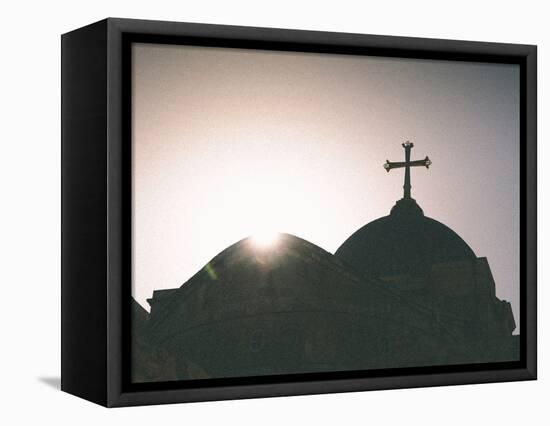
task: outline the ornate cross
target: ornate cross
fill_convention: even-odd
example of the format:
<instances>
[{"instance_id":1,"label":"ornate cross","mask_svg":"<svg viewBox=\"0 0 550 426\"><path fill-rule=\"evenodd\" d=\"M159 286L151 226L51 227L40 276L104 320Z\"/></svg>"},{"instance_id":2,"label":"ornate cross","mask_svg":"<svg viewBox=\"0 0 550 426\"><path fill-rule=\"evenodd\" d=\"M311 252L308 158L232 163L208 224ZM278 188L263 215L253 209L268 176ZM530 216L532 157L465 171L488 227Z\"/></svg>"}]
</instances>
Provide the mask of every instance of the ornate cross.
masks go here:
<instances>
[{"instance_id":1,"label":"ornate cross","mask_svg":"<svg viewBox=\"0 0 550 426\"><path fill-rule=\"evenodd\" d=\"M385 170L389 173L390 169L405 167L404 192L404 199L410 199L411 197L410 171L410 167L421 166L425 166L427 169L432 164L431 160L426 155L425 159L421 160L410 161L410 152L414 145L411 142L407 141L401 145L405 150L405 162L389 162L388 159L383 166Z\"/></svg>"}]
</instances>

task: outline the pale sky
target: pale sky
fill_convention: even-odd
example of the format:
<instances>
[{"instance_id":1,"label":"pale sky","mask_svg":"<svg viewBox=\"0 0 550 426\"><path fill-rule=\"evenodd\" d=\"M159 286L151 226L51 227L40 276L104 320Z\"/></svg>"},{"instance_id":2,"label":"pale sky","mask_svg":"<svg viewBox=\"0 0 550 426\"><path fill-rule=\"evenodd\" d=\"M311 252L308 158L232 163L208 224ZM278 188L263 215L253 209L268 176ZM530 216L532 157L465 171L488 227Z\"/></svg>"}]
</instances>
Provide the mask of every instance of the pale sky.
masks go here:
<instances>
[{"instance_id":1,"label":"pale sky","mask_svg":"<svg viewBox=\"0 0 550 426\"><path fill-rule=\"evenodd\" d=\"M135 44L133 50L133 297L145 307L154 289L179 287L226 247L250 235L264 231L286 232L305 239L332 253L359 227L388 213L396 200L402 197L403 169L386 173L382 166L385 161L404 161L402 141L413 141L412 159L423 159L427 154L434 164L429 168L412 168L412 195L427 215L449 226L467 242L478 257L487 257L496 283L497 297L510 301L519 328L519 66L510 65L338 55L145 44Z\"/></svg>"}]
</instances>

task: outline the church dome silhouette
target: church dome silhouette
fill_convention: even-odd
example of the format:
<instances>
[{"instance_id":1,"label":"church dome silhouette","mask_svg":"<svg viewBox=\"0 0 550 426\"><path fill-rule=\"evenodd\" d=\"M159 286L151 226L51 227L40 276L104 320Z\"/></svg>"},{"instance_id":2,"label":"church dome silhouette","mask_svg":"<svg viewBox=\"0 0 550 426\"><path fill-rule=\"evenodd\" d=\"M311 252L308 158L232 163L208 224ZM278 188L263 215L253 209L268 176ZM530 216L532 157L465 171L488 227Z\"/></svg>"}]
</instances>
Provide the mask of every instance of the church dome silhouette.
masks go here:
<instances>
[{"instance_id":1,"label":"church dome silhouette","mask_svg":"<svg viewBox=\"0 0 550 426\"><path fill-rule=\"evenodd\" d=\"M150 314L138 309L133 316L132 378L136 382L150 382L350 371L515 361L519 360L519 336L511 335L516 326L510 304L495 297L495 285L487 260L476 256L469 246L450 228L426 216L411 195L410 167L430 167L431 159L410 161L411 142L406 142L405 147L405 162L386 162L383 169L405 168L404 197L398 201L389 214L362 227L344 242L334 255L310 242L289 234L280 233L274 238L247 237L224 249L179 288L156 290L148 301L151 307Z\"/></svg>"},{"instance_id":2,"label":"church dome silhouette","mask_svg":"<svg viewBox=\"0 0 550 426\"><path fill-rule=\"evenodd\" d=\"M432 265L442 263L457 261L473 260L477 257L466 242L450 228L433 219L426 217L414 199L403 198L396 203L389 215L373 221L362 227L349 237L338 249L335 255L361 274L377 277L392 276L403 274L419 275L429 273Z\"/></svg>"}]
</instances>

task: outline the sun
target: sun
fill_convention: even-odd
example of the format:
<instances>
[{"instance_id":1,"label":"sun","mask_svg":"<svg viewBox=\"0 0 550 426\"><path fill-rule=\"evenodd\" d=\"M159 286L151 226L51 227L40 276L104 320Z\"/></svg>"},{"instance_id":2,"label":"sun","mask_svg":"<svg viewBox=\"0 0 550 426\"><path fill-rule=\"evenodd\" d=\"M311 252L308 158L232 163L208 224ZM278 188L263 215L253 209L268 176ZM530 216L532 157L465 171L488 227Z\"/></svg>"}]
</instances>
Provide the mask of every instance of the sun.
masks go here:
<instances>
[{"instance_id":1,"label":"sun","mask_svg":"<svg viewBox=\"0 0 550 426\"><path fill-rule=\"evenodd\" d=\"M275 246L280 236L280 233L273 231L260 231L255 233L250 237L254 245L260 248L267 248Z\"/></svg>"}]
</instances>

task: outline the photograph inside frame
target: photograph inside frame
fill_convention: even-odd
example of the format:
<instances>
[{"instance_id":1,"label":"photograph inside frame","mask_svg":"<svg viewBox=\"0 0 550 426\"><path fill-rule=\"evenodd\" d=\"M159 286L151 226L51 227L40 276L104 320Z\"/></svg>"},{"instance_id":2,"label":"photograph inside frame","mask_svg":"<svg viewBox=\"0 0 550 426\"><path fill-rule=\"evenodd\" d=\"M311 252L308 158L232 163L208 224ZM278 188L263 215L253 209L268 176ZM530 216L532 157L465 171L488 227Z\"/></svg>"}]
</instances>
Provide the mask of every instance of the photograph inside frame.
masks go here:
<instances>
[{"instance_id":1,"label":"photograph inside frame","mask_svg":"<svg viewBox=\"0 0 550 426\"><path fill-rule=\"evenodd\" d=\"M132 263L131 378L133 383L506 362L519 360L520 248L520 65L140 43L132 44Z\"/></svg>"}]
</instances>

